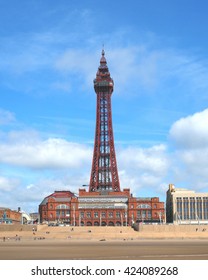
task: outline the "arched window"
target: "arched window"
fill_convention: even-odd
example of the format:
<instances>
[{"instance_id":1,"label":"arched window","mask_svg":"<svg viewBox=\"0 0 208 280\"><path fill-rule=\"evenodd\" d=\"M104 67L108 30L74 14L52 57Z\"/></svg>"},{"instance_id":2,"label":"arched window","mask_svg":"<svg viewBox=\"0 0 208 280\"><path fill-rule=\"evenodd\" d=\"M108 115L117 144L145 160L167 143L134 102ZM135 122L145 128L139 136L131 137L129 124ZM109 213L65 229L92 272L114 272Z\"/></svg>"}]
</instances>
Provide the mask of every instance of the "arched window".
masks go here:
<instances>
[{"instance_id":1,"label":"arched window","mask_svg":"<svg viewBox=\"0 0 208 280\"><path fill-rule=\"evenodd\" d=\"M69 217L70 216L70 212L69 208L70 209L68 205L64 204L59 204L56 208L56 215L57 219L61 219L60 218L62 219L66 217Z\"/></svg>"},{"instance_id":2,"label":"arched window","mask_svg":"<svg viewBox=\"0 0 208 280\"><path fill-rule=\"evenodd\" d=\"M152 207L148 204L141 204L137 205L137 208L144 208L145 209L150 208Z\"/></svg>"}]
</instances>

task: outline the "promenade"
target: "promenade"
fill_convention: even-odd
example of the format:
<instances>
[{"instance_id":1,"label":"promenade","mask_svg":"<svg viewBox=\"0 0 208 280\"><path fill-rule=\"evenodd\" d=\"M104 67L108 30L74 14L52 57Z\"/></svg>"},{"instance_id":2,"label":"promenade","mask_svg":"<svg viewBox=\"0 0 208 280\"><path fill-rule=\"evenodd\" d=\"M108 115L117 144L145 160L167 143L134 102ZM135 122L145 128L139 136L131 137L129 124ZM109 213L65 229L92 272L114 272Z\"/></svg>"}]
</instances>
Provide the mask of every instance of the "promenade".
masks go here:
<instances>
[{"instance_id":1,"label":"promenade","mask_svg":"<svg viewBox=\"0 0 208 280\"><path fill-rule=\"evenodd\" d=\"M103 259L108 260L115 259L119 260L124 259L130 259L134 260L139 259L146 259L161 260L165 259L186 260L208 260L208 234L204 227L197 227L194 232L194 228L188 232L156 232L149 232L145 230L138 232L129 227L49 227L47 225L27 228L22 228L16 227L16 230L1 231L0 226L0 260L32 260L36 259L41 260L47 259L52 260L56 260L61 259L65 260L70 259L70 260L93 259L98 260Z\"/></svg>"},{"instance_id":2,"label":"promenade","mask_svg":"<svg viewBox=\"0 0 208 280\"><path fill-rule=\"evenodd\" d=\"M53 226L53 227L45 225L22 225L0 225L0 242L4 237L7 239L18 239L19 237L23 240L33 240L38 239L55 240L89 240L98 241L103 239L108 241L123 240L131 240L154 239L208 239L208 225L176 225L178 226L170 225L140 225L139 231L135 231L132 227L85 227L61 226Z\"/></svg>"}]
</instances>

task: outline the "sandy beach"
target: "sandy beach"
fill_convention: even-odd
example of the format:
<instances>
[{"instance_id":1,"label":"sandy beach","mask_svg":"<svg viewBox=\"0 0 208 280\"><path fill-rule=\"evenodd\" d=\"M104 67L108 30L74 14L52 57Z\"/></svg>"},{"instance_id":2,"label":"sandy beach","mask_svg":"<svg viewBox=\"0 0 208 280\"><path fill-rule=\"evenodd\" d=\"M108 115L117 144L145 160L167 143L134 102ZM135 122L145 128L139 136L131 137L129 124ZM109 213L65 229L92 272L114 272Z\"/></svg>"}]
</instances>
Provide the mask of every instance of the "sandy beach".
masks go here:
<instances>
[{"instance_id":1,"label":"sandy beach","mask_svg":"<svg viewBox=\"0 0 208 280\"><path fill-rule=\"evenodd\" d=\"M35 231L0 231L0 260L7 260L80 260L84 259L105 260L123 260L127 259L134 260L161 260L165 259L184 260L208 260L208 242L207 233L201 232L201 234L197 233L182 234L176 233L144 233L134 231L130 228L59 228L42 227Z\"/></svg>"},{"instance_id":2,"label":"sandy beach","mask_svg":"<svg viewBox=\"0 0 208 280\"><path fill-rule=\"evenodd\" d=\"M127 259L134 260L161 260L165 259L168 260L172 259L177 260L208 260L208 240L145 240L109 241L91 241L81 240L77 241L69 240L35 240L19 241L12 240L0 243L0 260L50 260L84 260L82 259L95 260L123 260Z\"/></svg>"}]
</instances>

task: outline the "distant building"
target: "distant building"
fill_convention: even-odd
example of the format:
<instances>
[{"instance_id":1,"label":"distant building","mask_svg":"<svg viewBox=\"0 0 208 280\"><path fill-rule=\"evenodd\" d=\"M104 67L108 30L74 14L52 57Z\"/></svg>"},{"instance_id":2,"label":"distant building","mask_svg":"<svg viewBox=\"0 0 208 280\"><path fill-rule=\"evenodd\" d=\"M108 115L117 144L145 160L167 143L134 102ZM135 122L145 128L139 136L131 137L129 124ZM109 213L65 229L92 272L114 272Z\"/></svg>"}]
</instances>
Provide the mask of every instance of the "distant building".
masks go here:
<instances>
[{"instance_id":1,"label":"distant building","mask_svg":"<svg viewBox=\"0 0 208 280\"><path fill-rule=\"evenodd\" d=\"M12 210L8 208L2 207L0 207L0 224L4 224L21 223L22 221L22 213L20 211Z\"/></svg>"},{"instance_id":2,"label":"distant building","mask_svg":"<svg viewBox=\"0 0 208 280\"><path fill-rule=\"evenodd\" d=\"M34 223L35 224L39 222L39 213L37 212L33 212L35 213L29 213L29 215L31 219L29 222L30 223Z\"/></svg>"},{"instance_id":3,"label":"distant building","mask_svg":"<svg viewBox=\"0 0 208 280\"><path fill-rule=\"evenodd\" d=\"M208 224L208 193L197 193L194 191L181 188L177 188L171 183L168 190L166 194L166 217L167 223L182 224Z\"/></svg>"},{"instance_id":4,"label":"distant building","mask_svg":"<svg viewBox=\"0 0 208 280\"><path fill-rule=\"evenodd\" d=\"M31 222L31 218L29 214L27 214L24 210L23 212L19 206L18 209L19 210L12 210L8 208L4 207L0 207L0 223L3 224L3 223L10 224L19 223L23 224L27 224Z\"/></svg>"}]
</instances>

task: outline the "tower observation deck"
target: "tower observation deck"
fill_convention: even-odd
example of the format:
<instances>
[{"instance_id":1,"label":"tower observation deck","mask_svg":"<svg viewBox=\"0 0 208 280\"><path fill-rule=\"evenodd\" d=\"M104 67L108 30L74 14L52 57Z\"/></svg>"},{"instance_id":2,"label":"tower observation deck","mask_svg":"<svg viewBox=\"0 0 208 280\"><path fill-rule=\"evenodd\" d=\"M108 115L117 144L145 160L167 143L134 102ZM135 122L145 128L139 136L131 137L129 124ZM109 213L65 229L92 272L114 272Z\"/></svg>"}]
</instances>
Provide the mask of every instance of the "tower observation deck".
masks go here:
<instances>
[{"instance_id":1,"label":"tower observation deck","mask_svg":"<svg viewBox=\"0 0 208 280\"><path fill-rule=\"evenodd\" d=\"M113 79L111 78L109 70L107 64L104 50L102 50L102 55L96 76L94 80L94 89L97 95L96 122L94 149L92 164L91 174L89 188L89 192L103 192L107 191L120 192L120 186L117 168L116 157L114 143L112 120L111 97L113 91L114 85Z\"/></svg>"}]
</instances>

